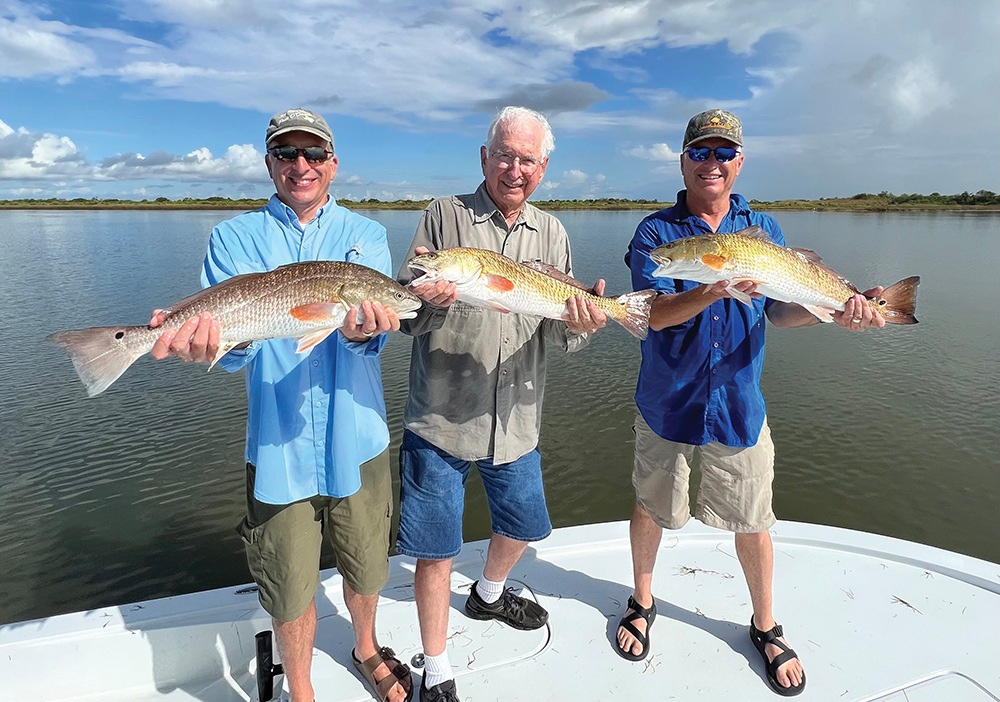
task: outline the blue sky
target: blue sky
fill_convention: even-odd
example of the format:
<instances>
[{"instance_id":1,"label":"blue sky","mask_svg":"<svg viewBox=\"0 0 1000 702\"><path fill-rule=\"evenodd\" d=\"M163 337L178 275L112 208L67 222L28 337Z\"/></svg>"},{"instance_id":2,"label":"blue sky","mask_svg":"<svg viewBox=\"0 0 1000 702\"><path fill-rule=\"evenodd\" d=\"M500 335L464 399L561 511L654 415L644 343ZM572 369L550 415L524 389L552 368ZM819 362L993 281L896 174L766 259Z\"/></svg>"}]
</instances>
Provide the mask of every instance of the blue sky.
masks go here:
<instances>
[{"instance_id":1,"label":"blue sky","mask_svg":"<svg viewBox=\"0 0 1000 702\"><path fill-rule=\"evenodd\" d=\"M265 197L273 191L263 165L263 133L271 114L296 105L323 112L333 128L341 168L332 189L339 199L417 199L473 190L481 179L478 150L498 106L524 104L549 115L557 146L535 199L609 197L672 199L681 185L677 154L687 118L705 108L724 107L743 117L747 159L736 190L760 199L839 197L862 192L957 192L1000 188L1000 7L995 0L848 0L838 3L785 0L651 0L618 4L565 0L536 0L528 6L492 0L458 2L321 0L0 0L0 197Z\"/></svg>"}]
</instances>

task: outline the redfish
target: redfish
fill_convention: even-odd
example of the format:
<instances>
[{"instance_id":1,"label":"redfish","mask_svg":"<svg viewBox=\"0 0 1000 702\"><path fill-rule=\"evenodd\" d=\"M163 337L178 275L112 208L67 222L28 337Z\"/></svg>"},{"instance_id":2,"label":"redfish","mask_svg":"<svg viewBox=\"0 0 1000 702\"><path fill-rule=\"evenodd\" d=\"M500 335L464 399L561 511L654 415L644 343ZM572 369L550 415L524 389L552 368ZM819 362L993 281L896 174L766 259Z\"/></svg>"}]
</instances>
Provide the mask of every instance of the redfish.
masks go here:
<instances>
[{"instance_id":1,"label":"redfish","mask_svg":"<svg viewBox=\"0 0 1000 702\"><path fill-rule=\"evenodd\" d=\"M681 238L653 249L650 258L659 265L652 275L710 284L729 279L733 285L742 281L754 281L758 292L772 299L800 304L823 322L831 322L833 312L844 310L846 302L860 291L846 279L821 263L818 255L814 251L779 246L759 227L753 226L734 233L714 233ZM869 306L889 324L915 324L916 289L921 279L917 275L900 281L888 288L879 296L867 299ZM736 299L748 305L752 299L731 286L728 291Z\"/></svg>"},{"instance_id":2,"label":"redfish","mask_svg":"<svg viewBox=\"0 0 1000 702\"><path fill-rule=\"evenodd\" d=\"M647 336L651 301L656 295L655 291L647 290L624 294L617 297L600 297L592 293L589 288L552 266L539 262L518 263L502 254L483 249L456 247L414 256L407 264L412 270L425 274L410 283L421 284L444 280L456 283L460 300L468 304L505 313L516 313L563 320L567 319L569 299L579 294L591 301L610 318L642 340Z\"/></svg>"},{"instance_id":3,"label":"redfish","mask_svg":"<svg viewBox=\"0 0 1000 702\"><path fill-rule=\"evenodd\" d=\"M313 261L289 264L264 273L253 273L235 276L183 299L162 311L168 316L160 327L138 326L99 327L59 332L47 338L65 349L91 397L103 392L137 359L151 350L155 342L166 330L179 328L188 320L208 310L219 323L221 328L219 352L212 365L237 345L245 342L292 337L298 340L297 353L305 353L342 325L351 306L360 308L362 301L371 300L395 309L400 320L415 317L422 301L392 279L373 269L353 263L337 261Z\"/></svg>"}]
</instances>

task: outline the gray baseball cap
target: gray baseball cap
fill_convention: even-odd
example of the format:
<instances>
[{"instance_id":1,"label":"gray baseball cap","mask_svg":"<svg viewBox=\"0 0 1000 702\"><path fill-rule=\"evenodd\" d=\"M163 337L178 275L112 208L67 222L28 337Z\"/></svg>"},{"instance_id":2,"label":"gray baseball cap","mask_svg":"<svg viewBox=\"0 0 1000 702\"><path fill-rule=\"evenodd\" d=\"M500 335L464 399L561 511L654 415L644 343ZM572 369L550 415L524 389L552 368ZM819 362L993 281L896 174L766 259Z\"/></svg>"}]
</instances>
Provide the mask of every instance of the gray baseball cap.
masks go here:
<instances>
[{"instance_id":1,"label":"gray baseball cap","mask_svg":"<svg viewBox=\"0 0 1000 702\"><path fill-rule=\"evenodd\" d=\"M724 138L742 147L742 123L736 115L720 109L713 109L698 114L691 118L687 126L682 149L703 140L714 137Z\"/></svg>"},{"instance_id":2,"label":"gray baseball cap","mask_svg":"<svg viewBox=\"0 0 1000 702\"><path fill-rule=\"evenodd\" d=\"M334 141L332 132L324 118L315 112L301 108L293 108L277 114L272 117L267 129L265 146L269 146L274 139L280 135L295 131L301 131L316 135L328 141L332 149Z\"/></svg>"}]
</instances>

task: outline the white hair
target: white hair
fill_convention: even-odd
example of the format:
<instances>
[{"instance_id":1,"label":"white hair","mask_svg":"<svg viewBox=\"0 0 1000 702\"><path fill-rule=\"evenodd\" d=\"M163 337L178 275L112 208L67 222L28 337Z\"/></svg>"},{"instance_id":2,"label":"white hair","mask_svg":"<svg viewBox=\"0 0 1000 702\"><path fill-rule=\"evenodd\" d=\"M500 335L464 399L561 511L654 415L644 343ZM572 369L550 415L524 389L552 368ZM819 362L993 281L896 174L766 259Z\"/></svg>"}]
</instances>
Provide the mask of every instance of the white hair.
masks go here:
<instances>
[{"instance_id":1,"label":"white hair","mask_svg":"<svg viewBox=\"0 0 1000 702\"><path fill-rule=\"evenodd\" d=\"M512 127L528 120L533 120L543 128L543 135L540 158L545 159L555 149L554 138L550 125L544 115L528 108L517 106L506 106L498 114L489 127L486 145L487 151L491 151L501 129L507 130Z\"/></svg>"}]
</instances>

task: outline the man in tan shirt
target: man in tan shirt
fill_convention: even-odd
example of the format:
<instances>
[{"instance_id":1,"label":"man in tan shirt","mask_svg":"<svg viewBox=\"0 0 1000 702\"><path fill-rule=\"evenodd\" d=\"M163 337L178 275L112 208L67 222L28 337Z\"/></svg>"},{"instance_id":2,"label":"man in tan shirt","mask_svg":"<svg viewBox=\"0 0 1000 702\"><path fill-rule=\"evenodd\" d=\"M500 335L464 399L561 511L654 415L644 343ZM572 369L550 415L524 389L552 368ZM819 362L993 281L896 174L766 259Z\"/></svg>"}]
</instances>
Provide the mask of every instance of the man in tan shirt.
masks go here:
<instances>
[{"instance_id":1,"label":"man in tan shirt","mask_svg":"<svg viewBox=\"0 0 1000 702\"><path fill-rule=\"evenodd\" d=\"M483 576L474 586L464 609L475 619L496 619L518 629L536 629L546 624L548 613L536 603L504 589L508 574L530 542L545 538L551 531L542 485L538 440L544 390L546 341L570 352L587 346L591 335L606 324L605 314L579 296L570 300L568 322L483 309L458 302L455 284L440 281L410 287L426 303L417 318L402 324L401 330L414 336L400 465L401 478L399 552L417 558L415 588L425 665L420 694L421 702L451 702L459 700L446 652L452 559L461 549L465 482L474 461L482 477L490 507L493 530ZM543 178L554 143L549 125L542 114L520 107L505 107L493 122L480 155L485 179L475 193L438 199L426 208L407 255L460 246L493 250L517 261L541 260L571 275L570 241L559 220L525 202ZM412 276L404 267L399 282L409 283ZM594 291L602 295L604 282L599 280Z\"/></svg>"}]
</instances>

